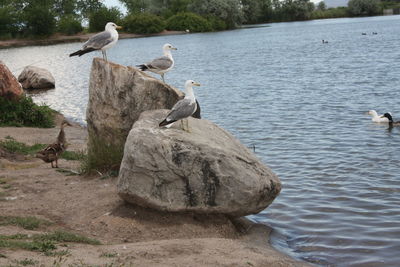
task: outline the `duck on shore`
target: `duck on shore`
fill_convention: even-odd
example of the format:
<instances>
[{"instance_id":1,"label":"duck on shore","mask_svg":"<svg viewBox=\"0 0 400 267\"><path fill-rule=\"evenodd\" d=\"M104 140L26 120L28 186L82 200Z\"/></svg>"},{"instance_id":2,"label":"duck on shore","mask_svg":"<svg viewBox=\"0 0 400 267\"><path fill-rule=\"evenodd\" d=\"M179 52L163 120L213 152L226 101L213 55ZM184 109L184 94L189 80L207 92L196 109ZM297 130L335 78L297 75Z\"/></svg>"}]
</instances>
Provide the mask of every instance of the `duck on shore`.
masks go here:
<instances>
[{"instance_id":1,"label":"duck on shore","mask_svg":"<svg viewBox=\"0 0 400 267\"><path fill-rule=\"evenodd\" d=\"M388 119L389 123L389 127L400 126L400 121L398 121L394 122L391 114L390 113L386 113L382 116Z\"/></svg>"},{"instance_id":2,"label":"duck on shore","mask_svg":"<svg viewBox=\"0 0 400 267\"><path fill-rule=\"evenodd\" d=\"M372 116L372 119L370 119L374 122L381 123L388 123L389 121L389 119L383 115L378 115L378 113L374 110L369 110L368 114Z\"/></svg>"},{"instance_id":3,"label":"duck on shore","mask_svg":"<svg viewBox=\"0 0 400 267\"><path fill-rule=\"evenodd\" d=\"M58 168L58 158L66 149L68 144L67 143L65 134L64 129L65 126L72 126L68 121L64 120L63 120L61 124L61 126L59 134L58 134L56 142L52 144L50 144L45 148L41 151L37 152L36 157L41 159L45 162L47 163L51 163L52 168L54 168L53 162L55 161L55 168Z\"/></svg>"}]
</instances>

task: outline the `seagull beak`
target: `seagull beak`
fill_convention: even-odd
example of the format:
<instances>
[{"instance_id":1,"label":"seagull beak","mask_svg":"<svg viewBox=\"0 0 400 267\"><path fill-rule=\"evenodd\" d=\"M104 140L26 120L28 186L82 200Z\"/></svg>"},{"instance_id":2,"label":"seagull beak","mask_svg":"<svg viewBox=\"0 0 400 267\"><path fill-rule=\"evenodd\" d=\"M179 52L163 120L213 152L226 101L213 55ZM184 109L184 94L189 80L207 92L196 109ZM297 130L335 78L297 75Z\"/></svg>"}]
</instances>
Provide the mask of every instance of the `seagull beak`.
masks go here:
<instances>
[{"instance_id":1,"label":"seagull beak","mask_svg":"<svg viewBox=\"0 0 400 267\"><path fill-rule=\"evenodd\" d=\"M192 85L197 86L201 86L200 83L195 83Z\"/></svg>"},{"instance_id":2,"label":"seagull beak","mask_svg":"<svg viewBox=\"0 0 400 267\"><path fill-rule=\"evenodd\" d=\"M116 29L122 29L124 27L120 26L117 26Z\"/></svg>"},{"instance_id":3,"label":"seagull beak","mask_svg":"<svg viewBox=\"0 0 400 267\"><path fill-rule=\"evenodd\" d=\"M177 50L177 48L175 47L170 48L173 50Z\"/></svg>"}]
</instances>

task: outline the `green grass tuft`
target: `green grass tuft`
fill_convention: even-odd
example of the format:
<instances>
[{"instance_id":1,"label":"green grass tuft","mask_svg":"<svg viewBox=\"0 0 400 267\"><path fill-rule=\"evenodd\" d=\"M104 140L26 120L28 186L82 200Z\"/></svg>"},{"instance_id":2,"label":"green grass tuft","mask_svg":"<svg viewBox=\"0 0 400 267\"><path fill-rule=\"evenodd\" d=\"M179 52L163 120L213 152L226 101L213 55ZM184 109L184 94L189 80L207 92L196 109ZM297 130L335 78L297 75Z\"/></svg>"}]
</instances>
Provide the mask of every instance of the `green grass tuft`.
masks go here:
<instances>
[{"instance_id":1,"label":"green grass tuft","mask_svg":"<svg viewBox=\"0 0 400 267\"><path fill-rule=\"evenodd\" d=\"M46 226L52 224L49 221L30 216L26 217L6 216L0 216L0 226L9 225L13 225L21 227L25 229L32 230L39 228L41 226Z\"/></svg>"},{"instance_id":2,"label":"green grass tuft","mask_svg":"<svg viewBox=\"0 0 400 267\"><path fill-rule=\"evenodd\" d=\"M22 249L34 251L46 252L47 251L56 249L56 248L55 244L51 241L32 241L12 240L7 239L9 240L0 239L0 247L3 248L18 249Z\"/></svg>"},{"instance_id":3,"label":"green grass tuft","mask_svg":"<svg viewBox=\"0 0 400 267\"><path fill-rule=\"evenodd\" d=\"M17 261L17 264L24 266L32 265L36 265L38 262L32 259L25 258L24 260Z\"/></svg>"},{"instance_id":4,"label":"green grass tuft","mask_svg":"<svg viewBox=\"0 0 400 267\"><path fill-rule=\"evenodd\" d=\"M56 112L49 107L45 105L41 106L35 104L31 97L23 96L18 100L9 100L3 97L0 97L0 126L32 127L49 128L54 127L54 119Z\"/></svg>"},{"instance_id":5,"label":"green grass tuft","mask_svg":"<svg viewBox=\"0 0 400 267\"><path fill-rule=\"evenodd\" d=\"M104 175L102 174L114 171L118 171L123 157L124 144L119 145L114 143L112 144L98 137L90 137L89 141L88 150L88 154L81 159L81 173L86 174L92 174L94 173Z\"/></svg>"},{"instance_id":6,"label":"green grass tuft","mask_svg":"<svg viewBox=\"0 0 400 267\"><path fill-rule=\"evenodd\" d=\"M6 140L1 140L0 143L0 147L1 147L11 153L17 153L25 155L32 155L39 151L40 150L46 147L46 145L44 144L37 144L30 146L23 143L19 142L12 138L6 138Z\"/></svg>"},{"instance_id":7,"label":"green grass tuft","mask_svg":"<svg viewBox=\"0 0 400 267\"><path fill-rule=\"evenodd\" d=\"M110 258L117 257L118 255L118 253L116 252L105 252L101 254L100 257L106 257Z\"/></svg>"},{"instance_id":8,"label":"green grass tuft","mask_svg":"<svg viewBox=\"0 0 400 267\"><path fill-rule=\"evenodd\" d=\"M67 242L82 243L94 245L101 245L100 241L86 237L81 235L68 232L59 230L52 233L42 234L32 236L34 240L41 241L46 241L63 242Z\"/></svg>"},{"instance_id":9,"label":"green grass tuft","mask_svg":"<svg viewBox=\"0 0 400 267\"><path fill-rule=\"evenodd\" d=\"M82 152L66 151L64 151L61 156L61 158L68 160L81 160L85 158L83 157L87 156Z\"/></svg>"}]
</instances>

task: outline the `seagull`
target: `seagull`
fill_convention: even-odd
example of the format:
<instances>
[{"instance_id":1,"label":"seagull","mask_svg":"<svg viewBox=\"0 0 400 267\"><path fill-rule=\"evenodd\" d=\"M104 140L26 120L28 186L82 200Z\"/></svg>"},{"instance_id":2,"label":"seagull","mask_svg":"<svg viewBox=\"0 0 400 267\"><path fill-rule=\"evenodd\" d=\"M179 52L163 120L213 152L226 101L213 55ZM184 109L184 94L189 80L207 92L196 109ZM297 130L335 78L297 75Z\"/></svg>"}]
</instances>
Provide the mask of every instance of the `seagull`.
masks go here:
<instances>
[{"instance_id":1,"label":"seagull","mask_svg":"<svg viewBox=\"0 0 400 267\"><path fill-rule=\"evenodd\" d=\"M161 75L163 82L165 82L164 78L164 74L172 69L174 65L174 59L173 61L171 50L176 50L178 49L172 46L173 45L166 43L168 44L164 44L163 48L163 52L164 56L157 58L150 62L144 64L138 65L137 66L140 70L144 71L148 70L150 71Z\"/></svg>"},{"instance_id":2,"label":"seagull","mask_svg":"<svg viewBox=\"0 0 400 267\"><path fill-rule=\"evenodd\" d=\"M182 120L191 116L196 112L197 108L196 100L194 94L192 86L200 86L200 84L192 80L187 80L185 83L185 91L186 91L184 99L178 101L173 107L170 112L163 121L159 123L159 127L165 126L170 127L175 121L181 120L181 125L183 130L185 130L183 126L183 122ZM189 132L189 124L187 120L187 132Z\"/></svg>"},{"instance_id":3,"label":"seagull","mask_svg":"<svg viewBox=\"0 0 400 267\"><path fill-rule=\"evenodd\" d=\"M382 116L388 119L389 123L389 127L398 126L400 126L400 121L398 121L394 122L392 117L390 113L386 113Z\"/></svg>"},{"instance_id":4,"label":"seagull","mask_svg":"<svg viewBox=\"0 0 400 267\"><path fill-rule=\"evenodd\" d=\"M379 122L377 123L384 122L386 123L390 121L389 120L388 118L383 116L384 115L378 115L378 114L375 110L371 110L367 113L372 116L372 121L375 122Z\"/></svg>"},{"instance_id":5,"label":"seagull","mask_svg":"<svg viewBox=\"0 0 400 267\"><path fill-rule=\"evenodd\" d=\"M82 56L82 55L93 51L100 50L102 51L103 59L107 60L106 50L114 46L117 42L119 36L117 30L122 28L121 26L117 26L114 22L108 22L105 27L105 31L98 33L91 37L88 41L84 43L82 49L75 52L69 55L70 57L78 55L78 56Z\"/></svg>"}]
</instances>

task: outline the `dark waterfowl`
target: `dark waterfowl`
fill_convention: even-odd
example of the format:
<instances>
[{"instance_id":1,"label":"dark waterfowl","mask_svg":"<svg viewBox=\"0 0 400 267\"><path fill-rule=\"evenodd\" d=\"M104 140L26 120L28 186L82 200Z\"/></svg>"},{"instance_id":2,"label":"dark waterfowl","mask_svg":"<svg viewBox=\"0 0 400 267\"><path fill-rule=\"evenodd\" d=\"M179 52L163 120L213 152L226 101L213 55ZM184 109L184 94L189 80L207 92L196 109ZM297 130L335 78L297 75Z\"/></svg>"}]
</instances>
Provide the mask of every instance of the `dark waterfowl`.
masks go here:
<instances>
[{"instance_id":1,"label":"dark waterfowl","mask_svg":"<svg viewBox=\"0 0 400 267\"><path fill-rule=\"evenodd\" d=\"M72 126L68 121L64 120L61 124L61 128L56 141L55 143L49 145L41 151L37 152L36 157L41 159L45 162L47 163L51 163L52 168L54 168L53 162L55 161L56 165L55 164L55 168L58 168L58 159L61 154L66 150L68 144L67 143L65 135L64 128L66 126Z\"/></svg>"},{"instance_id":2,"label":"dark waterfowl","mask_svg":"<svg viewBox=\"0 0 400 267\"><path fill-rule=\"evenodd\" d=\"M400 121L393 121L393 118L391 114L390 113L386 113L382 116L388 118L389 122L389 127L391 127L400 126Z\"/></svg>"}]
</instances>

